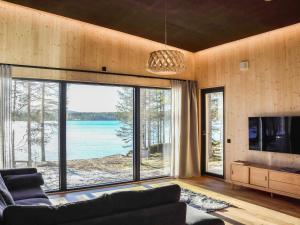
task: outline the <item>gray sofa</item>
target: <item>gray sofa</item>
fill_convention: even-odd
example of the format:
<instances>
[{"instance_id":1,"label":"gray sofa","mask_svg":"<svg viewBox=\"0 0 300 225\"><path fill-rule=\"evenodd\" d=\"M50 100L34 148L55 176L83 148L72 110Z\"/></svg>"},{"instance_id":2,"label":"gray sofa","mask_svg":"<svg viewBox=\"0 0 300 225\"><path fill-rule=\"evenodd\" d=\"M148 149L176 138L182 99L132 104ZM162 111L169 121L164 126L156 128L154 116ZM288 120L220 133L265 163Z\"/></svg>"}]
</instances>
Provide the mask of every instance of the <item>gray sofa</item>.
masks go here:
<instances>
[{"instance_id":1,"label":"gray sofa","mask_svg":"<svg viewBox=\"0 0 300 225\"><path fill-rule=\"evenodd\" d=\"M179 201L181 188L177 185L174 185L141 191L129 191L106 194L98 198L90 200L56 206L52 206L48 199L39 186L41 176L37 174L35 170L25 169L22 174L27 173L27 180L19 179L18 175L21 175L21 170L0 171L4 182L7 186L7 190L12 193L13 203L9 204L5 203L5 198L2 198L4 205L1 210L1 216L2 224L7 225L224 225L223 221L217 218L190 207L184 203ZM13 183L20 180L24 183L21 185ZM26 198L15 200L16 196L22 196ZM0 195L4 195L8 194L4 189ZM26 195L26 188L31 193ZM38 190L38 194L35 197L34 192ZM2 183L1 189L5 188Z\"/></svg>"}]
</instances>

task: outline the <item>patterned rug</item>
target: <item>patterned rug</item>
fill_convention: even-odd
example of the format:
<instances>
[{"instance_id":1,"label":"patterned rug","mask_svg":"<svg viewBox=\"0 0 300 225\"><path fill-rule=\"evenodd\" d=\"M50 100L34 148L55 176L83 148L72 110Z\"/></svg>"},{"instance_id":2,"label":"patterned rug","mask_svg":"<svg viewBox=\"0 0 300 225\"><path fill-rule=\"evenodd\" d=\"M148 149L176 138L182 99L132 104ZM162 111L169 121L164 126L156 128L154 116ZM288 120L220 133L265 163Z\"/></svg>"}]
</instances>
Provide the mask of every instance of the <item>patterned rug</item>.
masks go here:
<instances>
[{"instance_id":1,"label":"patterned rug","mask_svg":"<svg viewBox=\"0 0 300 225\"><path fill-rule=\"evenodd\" d=\"M231 204L227 203L227 202L214 199L209 197L205 195L199 194L201 193L196 193L186 189L182 189L181 192L181 196L180 200L187 203L189 205L202 211L207 212L213 212L227 208L231 206Z\"/></svg>"}]
</instances>

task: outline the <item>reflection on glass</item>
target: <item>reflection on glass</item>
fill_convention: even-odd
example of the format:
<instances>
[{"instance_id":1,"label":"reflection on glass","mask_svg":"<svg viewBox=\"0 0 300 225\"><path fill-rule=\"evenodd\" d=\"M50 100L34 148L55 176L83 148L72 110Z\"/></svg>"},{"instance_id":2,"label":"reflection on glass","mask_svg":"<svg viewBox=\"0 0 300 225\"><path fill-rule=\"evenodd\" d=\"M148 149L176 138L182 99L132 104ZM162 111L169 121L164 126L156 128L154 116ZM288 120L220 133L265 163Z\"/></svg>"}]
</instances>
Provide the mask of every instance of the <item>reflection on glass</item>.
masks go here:
<instances>
[{"instance_id":1,"label":"reflection on glass","mask_svg":"<svg viewBox=\"0 0 300 225\"><path fill-rule=\"evenodd\" d=\"M170 175L171 142L171 90L159 89L141 88L140 93L140 146L141 144L140 152L141 162L140 169L141 167L140 175L141 179L164 176Z\"/></svg>"},{"instance_id":2,"label":"reflection on glass","mask_svg":"<svg viewBox=\"0 0 300 225\"><path fill-rule=\"evenodd\" d=\"M12 126L12 151L9 158L6 164L13 168L28 167L36 167L38 171L42 173L45 181L44 190L57 190L59 187L59 167L58 158L59 154L58 135L58 123L59 101L59 84L52 82L43 82L29 81L13 79L12 86Z\"/></svg>"},{"instance_id":3,"label":"reflection on glass","mask_svg":"<svg viewBox=\"0 0 300 225\"><path fill-rule=\"evenodd\" d=\"M223 92L215 92L206 94L206 126L207 130L206 141L206 172L218 175L223 175Z\"/></svg>"},{"instance_id":4,"label":"reflection on glass","mask_svg":"<svg viewBox=\"0 0 300 225\"><path fill-rule=\"evenodd\" d=\"M70 188L128 181L133 180L133 92L133 88L127 87L122 87L95 85L74 84L68 84L67 87L67 179L67 187Z\"/></svg>"}]
</instances>

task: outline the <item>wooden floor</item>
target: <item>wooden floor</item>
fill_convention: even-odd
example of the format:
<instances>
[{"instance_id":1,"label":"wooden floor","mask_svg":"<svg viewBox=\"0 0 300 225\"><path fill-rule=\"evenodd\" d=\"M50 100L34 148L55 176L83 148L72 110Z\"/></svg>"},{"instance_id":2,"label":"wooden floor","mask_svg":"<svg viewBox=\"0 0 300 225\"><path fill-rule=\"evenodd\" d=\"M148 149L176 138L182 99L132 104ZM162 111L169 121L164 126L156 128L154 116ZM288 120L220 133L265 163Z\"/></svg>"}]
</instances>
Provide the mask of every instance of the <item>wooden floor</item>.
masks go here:
<instances>
[{"instance_id":1,"label":"wooden floor","mask_svg":"<svg viewBox=\"0 0 300 225\"><path fill-rule=\"evenodd\" d=\"M235 206L221 211L216 212L213 214L221 218L229 225L253 224L254 225L300 225L300 200L275 195L274 198L270 198L270 194L263 192L241 187L236 187L232 191L231 185L217 179L206 177L200 179L188 180L180 180L179 183L182 183L190 189L196 191L203 193L211 197L226 201Z\"/></svg>"},{"instance_id":2,"label":"wooden floor","mask_svg":"<svg viewBox=\"0 0 300 225\"><path fill-rule=\"evenodd\" d=\"M226 225L241 225L245 224L262 225L300 225L300 200L297 200L276 195L271 199L270 194L263 192L240 187L231 188L231 185L217 179L208 177L202 177L202 178L182 180L166 180L141 182L133 185L126 185L103 188L104 189L94 189L77 192L55 195L52 196L52 200L62 203L64 203L64 199L71 199L84 200L87 194L93 194L93 198L97 196L97 193L110 192L121 190L138 190L143 189L143 186L150 184L153 186L159 186L168 183L176 183L183 187L191 190L195 192L199 192L213 198L222 200L230 203L234 206L221 211L218 211L212 214L223 219Z\"/></svg>"}]
</instances>

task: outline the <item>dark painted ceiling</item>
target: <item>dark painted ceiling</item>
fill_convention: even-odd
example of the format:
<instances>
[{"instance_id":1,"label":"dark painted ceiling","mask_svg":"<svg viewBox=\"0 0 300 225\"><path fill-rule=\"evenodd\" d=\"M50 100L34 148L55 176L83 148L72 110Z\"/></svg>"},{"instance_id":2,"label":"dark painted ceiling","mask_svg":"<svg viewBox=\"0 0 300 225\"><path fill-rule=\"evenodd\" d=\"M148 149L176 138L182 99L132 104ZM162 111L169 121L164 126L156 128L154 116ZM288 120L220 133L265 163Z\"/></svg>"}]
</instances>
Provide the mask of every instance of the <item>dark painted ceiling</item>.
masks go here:
<instances>
[{"instance_id":1,"label":"dark painted ceiling","mask_svg":"<svg viewBox=\"0 0 300 225\"><path fill-rule=\"evenodd\" d=\"M264 0L168 0L168 44L194 52L200 50L261 33L300 22L300 0L273 0L269 3ZM7 0L10 2L64 16L131 34L160 42L164 42L164 0Z\"/></svg>"}]
</instances>

